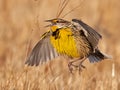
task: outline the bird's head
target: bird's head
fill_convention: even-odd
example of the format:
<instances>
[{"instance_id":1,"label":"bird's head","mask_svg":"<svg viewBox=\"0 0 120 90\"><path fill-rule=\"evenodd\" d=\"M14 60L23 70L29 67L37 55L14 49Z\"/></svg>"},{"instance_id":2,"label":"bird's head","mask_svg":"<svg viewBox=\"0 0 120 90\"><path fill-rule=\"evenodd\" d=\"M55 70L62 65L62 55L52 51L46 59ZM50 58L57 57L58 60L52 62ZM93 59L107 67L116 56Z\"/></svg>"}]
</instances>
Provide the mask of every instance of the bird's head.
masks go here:
<instances>
[{"instance_id":1,"label":"bird's head","mask_svg":"<svg viewBox=\"0 0 120 90\"><path fill-rule=\"evenodd\" d=\"M50 25L49 23L48 27L57 26L59 28L65 27L70 25L71 23L69 21L62 19L58 18L54 18L56 19L45 20L45 22L50 22Z\"/></svg>"}]
</instances>

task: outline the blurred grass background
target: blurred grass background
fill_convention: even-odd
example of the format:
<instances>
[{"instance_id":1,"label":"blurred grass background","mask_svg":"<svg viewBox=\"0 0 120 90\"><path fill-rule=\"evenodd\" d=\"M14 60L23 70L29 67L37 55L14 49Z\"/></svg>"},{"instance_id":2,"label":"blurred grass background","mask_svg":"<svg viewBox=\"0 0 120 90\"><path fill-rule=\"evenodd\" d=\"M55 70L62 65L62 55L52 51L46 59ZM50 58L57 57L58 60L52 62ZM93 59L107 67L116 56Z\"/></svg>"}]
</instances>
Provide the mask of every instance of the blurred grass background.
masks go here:
<instances>
[{"instance_id":1,"label":"blurred grass background","mask_svg":"<svg viewBox=\"0 0 120 90\"><path fill-rule=\"evenodd\" d=\"M102 51L113 56L113 60L105 60L101 62L92 64L86 60L84 64L87 69L83 70L81 74L79 75L78 71L74 71L73 76L69 71L67 65L68 61L60 57L41 66L37 67L28 67L24 65L25 60L27 51L28 42L31 41L29 44L30 46L29 52L40 38L40 37L47 29L43 27L47 24L43 20L55 18L56 14L58 10L59 0L0 0L0 90L120 90L120 60L119 62L120 56L120 42L119 38L120 34L120 13L119 11L120 7L119 0L84 0L79 8L76 9L71 13L63 19L70 20L73 18L77 18L82 20L94 28L103 35L103 39L100 42L99 46ZM81 3L81 0L70 0L70 1L65 9L62 14L65 14L73 8Z\"/></svg>"}]
</instances>

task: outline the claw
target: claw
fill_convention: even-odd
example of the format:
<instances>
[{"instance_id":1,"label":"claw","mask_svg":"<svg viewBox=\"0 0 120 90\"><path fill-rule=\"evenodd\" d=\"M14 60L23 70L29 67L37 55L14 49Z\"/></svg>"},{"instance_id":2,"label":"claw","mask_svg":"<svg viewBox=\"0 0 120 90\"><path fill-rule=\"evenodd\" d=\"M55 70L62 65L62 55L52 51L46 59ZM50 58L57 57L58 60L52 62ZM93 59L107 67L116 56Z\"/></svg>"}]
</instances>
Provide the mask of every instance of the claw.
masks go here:
<instances>
[{"instance_id":1,"label":"claw","mask_svg":"<svg viewBox=\"0 0 120 90\"><path fill-rule=\"evenodd\" d=\"M74 73L72 72L73 70L72 66L71 68L72 64L70 61L68 65L70 73Z\"/></svg>"},{"instance_id":2,"label":"claw","mask_svg":"<svg viewBox=\"0 0 120 90\"><path fill-rule=\"evenodd\" d=\"M69 62L68 66L69 68L69 70L72 74L73 72L73 67L76 68L80 67L78 65L74 65L73 62Z\"/></svg>"},{"instance_id":3,"label":"claw","mask_svg":"<svg viewBox=\"0 0 120 90\"><path fill-rule=\"evenodd\" d=\"M87 58L83 58L83 59L79 64L79 65L72 64L75 62L79 60L80 59L77 59L73 61L68 63L69 70L72 74L73 72L73 68L78 68L79 70L79 74L81 70L82 72L82 68L86 69L84 68L87 68L83 65L82 64L85 60Z\"/></svg>"},{"instance_id":4,"label":"claw","mask_svg":"<svg viewBox=\"0 0 120 90\"><path fill-rule=\"evenodd\" d=\"M79 75L82 70L83 67L85 69L86 68L83 64L82 66L83 60L81 63L80 61L79 68Z\"/></svg>"}]
</instances>

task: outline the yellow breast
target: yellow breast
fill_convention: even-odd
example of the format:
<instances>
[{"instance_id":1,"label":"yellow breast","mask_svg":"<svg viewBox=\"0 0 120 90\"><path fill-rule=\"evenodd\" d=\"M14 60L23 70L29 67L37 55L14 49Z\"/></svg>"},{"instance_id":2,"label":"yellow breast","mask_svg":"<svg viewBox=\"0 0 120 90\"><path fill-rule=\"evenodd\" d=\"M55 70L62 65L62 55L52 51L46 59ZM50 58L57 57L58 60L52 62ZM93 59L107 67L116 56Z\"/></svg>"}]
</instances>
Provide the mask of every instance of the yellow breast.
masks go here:
<instances>
[{"instance_id":1,"label":"yellow breast","mask_svg":"<svg viewBox=\"0 0 120 90\"><path fill-rule=\"evenodd\" d=\"M55 36L52 36L50 37L51 43L55 49L56 49L58 53L67 55L68 56L76 58L79 57L79 54L77 50L76 43L74 39L73 32L72 34L71 28L62 28L59 30L58 37L59 38L55 38ZM55 31L57 27L55 26L51 28L53 32L54 31Z\"/></svg>"}]
</instances>

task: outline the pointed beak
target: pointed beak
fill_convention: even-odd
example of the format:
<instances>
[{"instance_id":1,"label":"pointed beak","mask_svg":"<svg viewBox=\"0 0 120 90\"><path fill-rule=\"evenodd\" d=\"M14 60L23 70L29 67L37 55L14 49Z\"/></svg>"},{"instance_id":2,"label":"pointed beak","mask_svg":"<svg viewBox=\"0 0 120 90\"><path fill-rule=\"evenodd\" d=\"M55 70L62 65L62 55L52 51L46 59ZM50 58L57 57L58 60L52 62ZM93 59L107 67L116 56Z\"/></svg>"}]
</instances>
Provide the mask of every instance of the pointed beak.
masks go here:
<instances>
[{"instance_id":1,"label":"pointed beak","mask_svg":"<svg viewBox=\"0 0 120 90\"><path fill-rule=\"evenodd\" d=\"M45 20L45 22L49 22L50 24L45 26L45 27L49 27L53 25L54 25L53 20L51 19L49 20Z\"/></svg>"},{"instance_id":2,"label":"pointed beak","mask_svg":"<svg viewBox=\"0 0 120 90\"><path fill-rule=\"evenodd\" d=\"M46 27L50 27L52 25L50 24L48 25L44 26ZM45 20L45 22L51 22L51 20Z\"/></svg>"},{"instance_id":3,"label":"pointed beak","mask_svg":"<svg viewBox=\"0 0 120 90\"><path fill-rule=\"evenodd\" d=\"M43 27L50 27L52 25L50 24L45 26Z\"/></svg>"},{"instance_id":4,"label":"pointed beak","mask_svg":"<svg viewBox=\"0 0 120 90\"><path fill-rule=\"evenodd\" d=\"M51 22L53 20L45 20L45 22Z\"/></svg>"},{"instance_id":5,"label":"pointed beak","mask_svg":"<svg viewBox=\"0 0 120 90\"><path fill-rule=\"evenodd\" d=\"M43 22L51 22L51 20L46 20ZM48 25L44 26L46 27L50 27L52 25L50 24Z\"/></svg>"}]
</instances>

